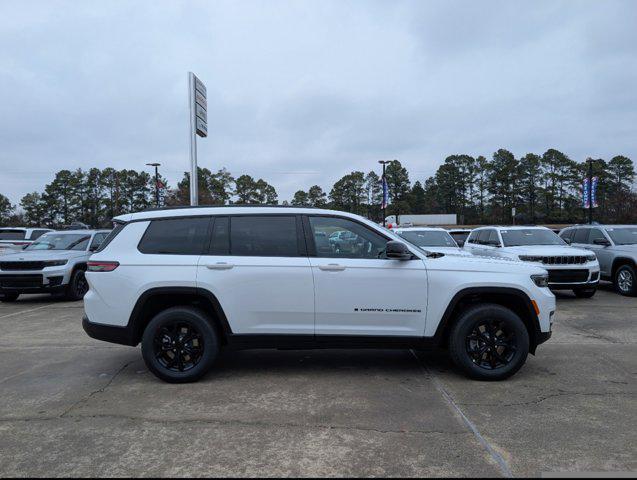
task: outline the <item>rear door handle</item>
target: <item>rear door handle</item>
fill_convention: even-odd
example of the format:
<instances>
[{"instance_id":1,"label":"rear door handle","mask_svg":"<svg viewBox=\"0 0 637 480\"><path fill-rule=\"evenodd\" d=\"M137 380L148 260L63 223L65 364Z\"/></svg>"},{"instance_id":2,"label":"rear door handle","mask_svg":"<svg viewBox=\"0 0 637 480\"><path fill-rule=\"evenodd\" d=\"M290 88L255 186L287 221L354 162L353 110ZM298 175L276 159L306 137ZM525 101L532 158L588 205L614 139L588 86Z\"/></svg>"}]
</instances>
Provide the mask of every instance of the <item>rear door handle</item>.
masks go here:
<instances>
[{"instance_id":1,"label":"rear door handle","mask_svg":"<svg viewBox=\"0 0 637 480\"><path fill-rule=\"evenodd\" d=\"M225 270L232 269L235 265L230 263L224 262L216 262L218 263L210 264L206 264L206 268L213 270Z\"/></svg>"},{"instance_id":2,"label":"rear door handle","mask_svg":"<svg viewBox=\"0 0 637 480\"><path fill-rule=\"evenodd\" d=\"M341 271L345 270L346 267L342 265L332 263L332 264L323 265L319 265L319 269L325 271Z\"/></svg>"}]
</instances>

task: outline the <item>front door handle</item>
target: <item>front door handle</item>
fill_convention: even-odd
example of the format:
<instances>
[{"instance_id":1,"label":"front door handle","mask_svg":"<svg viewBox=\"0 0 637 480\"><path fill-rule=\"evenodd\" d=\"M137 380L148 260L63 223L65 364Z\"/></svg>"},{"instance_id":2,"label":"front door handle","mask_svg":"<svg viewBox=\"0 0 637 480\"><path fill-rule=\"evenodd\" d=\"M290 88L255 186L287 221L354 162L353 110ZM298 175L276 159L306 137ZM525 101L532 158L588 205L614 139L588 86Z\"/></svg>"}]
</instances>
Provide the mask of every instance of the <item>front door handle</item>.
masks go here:
<instances>
[{"instance_id":1,"label":"front door handle","mask_svg":"<svg viewBox=\"0 0 637 480\"><path fill-rule=\"evenodd\" d=\"M325 271L341 271L345 270L345 266L333 263L325 265L319 265L319 269Z\"/></svg>"},{"instance_id":2,"label":"front door handle","mask_svg":"<svg viewBox=\"0 0 637 480\"><path fill-rule=\"evenodd\" d=\"M228 270L233 268L235 264L224 262L216 262L218 263L210 264L206 264L206 268L213 270Z\"/></svg>"}]
</instances>

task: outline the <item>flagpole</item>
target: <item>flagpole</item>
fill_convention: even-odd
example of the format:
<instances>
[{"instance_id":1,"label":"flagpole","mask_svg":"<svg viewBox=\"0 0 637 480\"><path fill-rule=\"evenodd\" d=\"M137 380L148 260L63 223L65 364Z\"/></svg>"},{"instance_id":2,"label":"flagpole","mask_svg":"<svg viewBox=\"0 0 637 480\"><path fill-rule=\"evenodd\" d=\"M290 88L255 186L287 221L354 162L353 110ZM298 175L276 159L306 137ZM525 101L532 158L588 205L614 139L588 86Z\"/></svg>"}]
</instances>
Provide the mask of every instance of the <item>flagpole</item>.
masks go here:
<instances>
[{"instance_id":1,"label":"flagpole","mask_svg":"<svg viewBox=\"0 0 637 480\"><path fill-rule=\"evenodd\" d=\"M589 184L588 193L588 198L589 202L588 209L588 223L591 224L593 223L593 197L592 192L593 194L592 177L593 172L592 169L592 163L593 161L590 157L588 160L588 186Z\"/></svg>"},{"instance_id":2,"label":"flagpole","mask_svg":"<svg viewBox=\"0 0 637 480\"><path fill-rule=\"evenodd\" d=\"M379 160L378 163L382 164L382 169L383 169L381 181L383 198L382 196L383 225L384 228L386 225L386 212L388 192L387 191L388 188L386 180L385 175L386 164L390 162L385 160Z\"/></svg>"}]
</instances>

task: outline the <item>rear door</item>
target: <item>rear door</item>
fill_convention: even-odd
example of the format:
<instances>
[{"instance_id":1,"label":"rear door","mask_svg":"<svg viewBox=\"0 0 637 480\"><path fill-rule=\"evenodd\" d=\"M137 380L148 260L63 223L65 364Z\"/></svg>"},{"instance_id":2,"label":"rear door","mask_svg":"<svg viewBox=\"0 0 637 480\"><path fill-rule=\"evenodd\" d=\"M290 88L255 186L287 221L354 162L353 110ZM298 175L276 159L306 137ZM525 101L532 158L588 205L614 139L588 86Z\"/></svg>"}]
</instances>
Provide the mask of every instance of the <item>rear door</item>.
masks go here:
<instances>
[{"instance_id":1,"label":"rear door","mask_svg":"<svg viewBox=\"0 0 637 480\"><path fill-rule=\"evenodd\" d=\"M424 336L427 301L427 272L423 261L419 259L402 261L384 258L384 252L388 237L364 224L348 218L335 216L313 215L306 217L304 225L307 237L315 288L316 332L318 340L320 335L363 336ZM326 243L321 239L336 232L340 232L339 237L349 238L347 245L338 247Z\"/></svg>"},{"instance_id":2,"label":"rear door","mask_svg":"<svg viewBox=\"0 0 637 480\"><path fill-rule=\"evenodd\" d=\"M300 215L234 215L214 218L209 251L200 258L197 276L198 287L207 289L215 295L223 310L234 334L293 334L314 335L314 288L312 274L303 236Z\"/></svg>"}]
</instances>

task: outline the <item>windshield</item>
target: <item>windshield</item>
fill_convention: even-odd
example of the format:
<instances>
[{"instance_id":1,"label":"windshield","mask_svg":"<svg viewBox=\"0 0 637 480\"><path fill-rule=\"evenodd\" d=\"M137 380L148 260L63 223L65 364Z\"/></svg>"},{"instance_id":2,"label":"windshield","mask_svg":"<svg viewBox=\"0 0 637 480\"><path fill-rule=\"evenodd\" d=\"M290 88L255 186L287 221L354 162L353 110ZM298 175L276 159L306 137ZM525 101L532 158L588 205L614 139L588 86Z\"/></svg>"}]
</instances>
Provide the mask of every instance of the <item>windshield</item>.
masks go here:
<instances>
[{"instance_id":1,"label":"windshield","mask_svg":"<svg viewBox=\"0 0 637 480\"><path fill-rule=\"evenodd\" d=\"M533 229L501 230L502 238L505 246L516 246L539 245L565 245L566 243L556 234L552 231L538 228Z\"/></svg>"},{"instance_id":2,"label":"windshield","mask_svg":"<svg viewBox=\"0 0 637 480\"><path fill-rule=\"evenodd\" d=\"M615 244L620 245L628 245L637 244L637 227L626 227L622 228L607 228L606 230Z\"/></svg>"},{"instance_id":3,"label":"windshield","mask_svg":"<svg viewBox=\"0 0 637 480\"><path fill-rule=\"evenodd\" d=\"M419 231L405 231L397 233L402 237L411 243L419 247L458 247L458 246L452 237L446 231L431 231L421 230Z\"/></svg>"},{"instance_id":4,"label":"windshield","mask_svg":"<svg viewBox=\"0 0 637 480\"><path fill-rule=\"evenodd\" d=\"M91 235L83 234L48 233L42 236L26 248L25 250L86 250Z\"/></svg>"}]
</instances>

